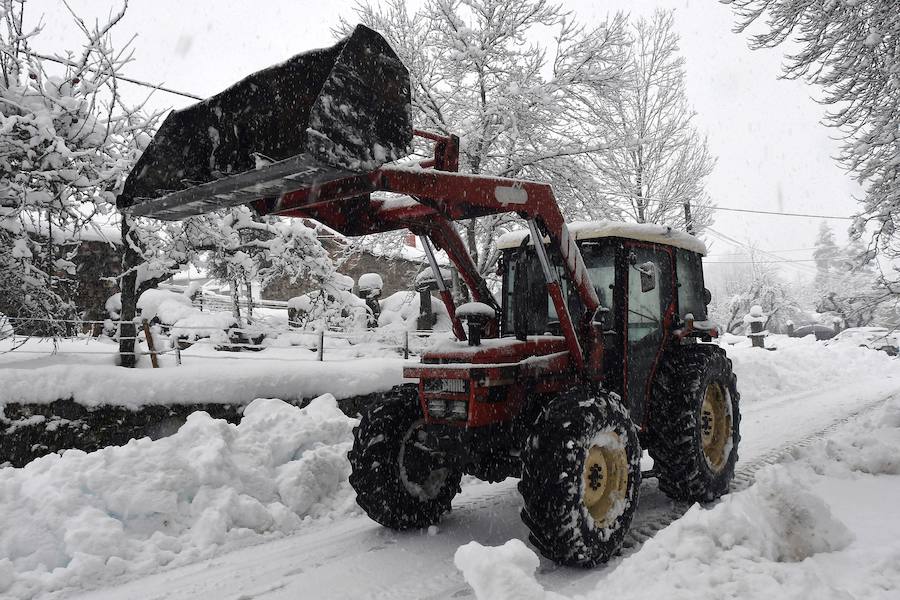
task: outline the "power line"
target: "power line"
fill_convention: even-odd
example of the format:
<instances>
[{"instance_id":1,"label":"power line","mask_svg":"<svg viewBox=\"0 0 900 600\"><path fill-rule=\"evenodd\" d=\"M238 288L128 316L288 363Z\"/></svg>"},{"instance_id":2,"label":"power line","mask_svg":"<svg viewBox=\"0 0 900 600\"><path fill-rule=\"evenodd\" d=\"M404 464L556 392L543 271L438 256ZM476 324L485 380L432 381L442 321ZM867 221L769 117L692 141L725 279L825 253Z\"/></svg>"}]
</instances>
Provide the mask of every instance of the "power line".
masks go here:
<instances>
[{"instance_id":1,"label":"power line","mask_svg":"<svg viewBox=\"0 0 900 600\"><path fill-rule=\"evenodd\" d=\"M200 101L204 100L204 98L190 93L180 91L160 85L154 84L117 74L114 78L130 83L141 86ZM64 65L70 67L78 68L83 66L69 61L29 51L24 51L24 53L30 56ZM84 66L88 71L99 72L96 68Z\"/></svg>"},{"instance_id":2,"label":"power line","mask_svg":"<svg viewBox=\"0 0 900 600\"><path fill-rule=\"evenodd\" d=\"M752 247L747 244L720 232L708 226L705 230L722 241L737 248L741 248L761 254L769 258L780 262L790 260L771 252ZM814 275L816 270L808 265L787 262L784 266L794 268L795 271L806 275Z\"/></svg>"},{"instance_id":3,"label":"power line","mask_svg":"<svg viewBox=\"0 0 900 600\"><path fill-rule=\"evenodd\" d=\"M807 248L797 248L787 249L769 250L767 251L773 253L782 252L792 252L811 251L816 250L816 247L809 247ZM739 255L743 255L747 254L747 250L742 252L722 253L707 255L710 256L722 256Z\"/></svg>"},{"instance_id":4,"label":"power line","mask_svg":"<svg viewBox=\"0 0 900 600\"><path fill-rule=\"evenodd\" d=\"M845 220L854 220L854 217L817 214L800 213L746 209L716 206L711 206L710 209L717 210L735 212L759 214L780 216L811 218L832 219Z\"/></svg>"},{"instance_id":5,"label":"power line","mask_svg":"<svg viewBox=\"0 0 900 600\"><path fill-rule=\"evenodd\" d=\"M816 268L798 261L793 261L772 253L773 252L758 249L715 230L708 226L705 231L724 242L736 248L745 248L752 252L757 252L762 255L778 260L766 261L747 261L747 264L758 264L762 262L770 262L781 263L786 267L793 268L795 273L807 276L823 277L829 281L843 281L843 277L835 273L822 273ZM711 263L704 261L704 264L717 264L719 261L711 261ZM727 261L721 261L723 264Z\"/></svg>"},{"instance_id":6,"label":"power line","mask_svg":"<svg viewBox=\"0 0 900 600\"><path fill-rule=\"evenodd\" d=\"M779 260L733 261L704 261L704 264L758 264L781 263L801 263L816 262L816 259L781 259ZM853 257L831 257L839 260L842 259L849 259Z\"/></svg>"}]
</instances>

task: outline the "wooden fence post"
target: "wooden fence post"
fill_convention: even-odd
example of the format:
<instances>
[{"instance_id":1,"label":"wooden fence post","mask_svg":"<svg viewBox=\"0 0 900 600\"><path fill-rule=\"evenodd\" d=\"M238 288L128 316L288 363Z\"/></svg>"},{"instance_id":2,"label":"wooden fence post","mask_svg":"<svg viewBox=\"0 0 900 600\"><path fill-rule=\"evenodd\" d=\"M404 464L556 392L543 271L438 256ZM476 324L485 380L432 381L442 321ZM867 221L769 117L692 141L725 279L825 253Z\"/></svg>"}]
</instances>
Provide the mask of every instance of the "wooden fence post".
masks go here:
<instances>
[{"instance_id":1,"label":"wooden fence post","mask_svg":"<svg viewBox=\"0 0 900 600\"><path fill-rule=\"evenodd\" d=\"M159 368L158 360L154 345L153 337L148 322L145 318L143 321L143 328L148 348L150 352L151 359L151 363L153 368ZM139 346L135 345L135 349Z\"/></svg>"},{"instance_id":2,"label":"wooden fence post","mask_svg":"<svg viewBox=\"0 0 900 600\"><path fill-rule=\"evenodd\" d=\"M409 331L407 330L408 331L404 331L404 359L408 359L409 357Z\"/></svg>"},{"instance_id":3,"label":"wooden fence post","mask_svg":"<svg viewBox=\"0 0 900 600\"><path fill-rule=\"evenodd\" d=\"M319 337L318 360L323 362L324 345L325 333L323 329L319 333Z\"/></svg>"}]
</instances>

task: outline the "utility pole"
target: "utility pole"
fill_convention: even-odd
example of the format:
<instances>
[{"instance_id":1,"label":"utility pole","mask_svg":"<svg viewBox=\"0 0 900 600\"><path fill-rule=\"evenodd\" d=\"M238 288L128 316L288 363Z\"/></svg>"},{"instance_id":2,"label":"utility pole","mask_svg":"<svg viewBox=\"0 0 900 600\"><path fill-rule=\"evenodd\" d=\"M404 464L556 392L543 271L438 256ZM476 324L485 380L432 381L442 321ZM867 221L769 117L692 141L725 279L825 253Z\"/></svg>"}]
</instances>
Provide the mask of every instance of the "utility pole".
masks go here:
<instances>
[{"instance_id":1,"label":"utility pole","mask_svg":"<svg viewBox=\"0 0 900 600\"><path fill-rule=\"evenodd\" d=\"M690 234L694 234L694 227L692 218L690 201L688 200L684 202L684 213L686 228L686 232Z\"/></svg>"}]
</instances>

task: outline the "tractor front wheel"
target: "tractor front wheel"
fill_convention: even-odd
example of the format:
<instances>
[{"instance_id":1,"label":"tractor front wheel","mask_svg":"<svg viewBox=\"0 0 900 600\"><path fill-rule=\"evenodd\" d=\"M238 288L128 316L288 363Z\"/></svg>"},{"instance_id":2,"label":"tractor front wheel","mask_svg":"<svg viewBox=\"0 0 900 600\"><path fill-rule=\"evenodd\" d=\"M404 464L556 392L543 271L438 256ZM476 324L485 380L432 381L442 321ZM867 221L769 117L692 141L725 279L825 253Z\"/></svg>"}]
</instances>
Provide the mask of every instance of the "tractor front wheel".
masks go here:
<instances>
[{"instance_id":1,"label":"tractor front wheel","mask_svg":"<svg viewBox=\"0 0 900 600\"><path fill-rule=\"evenodd\" d=\"M531 531L530 540L543 555L556 562L573 566L590 567L606 561L619 550L636 509L641 477L640 463L641 451L636 429L627 411L617 396L601 390L591 391L579 388L563 393L542 412L522 453L523 473L519 486L524 502L521 517Z\"/></svg>"},{"instance_id":2,"label":"tractor front wheel","mask_svg":"<svg viewBox=\"0 0 900 600\"><path fill-rule=\"evenodd\" d=\"M439 521L440 517L450 510L451 500L460 489L461 471L447 462L445 455L432 451L424 445L423 417L414 389L408 393L403 391L366 411L354 431L354 444L348 455L352 470L349 480L357 495L357 503L375 521L387 527L398 530L427 527Z\"/></svg>"},{"instance_id":3,"label":"tractor front wheel","mask_svg":"<svg viewBox=\"0 0 900 600\"><path fill-rule=\"evenodd\" d=\"M670 497L677 500L709 502L726 493L733 478L738 451L740 417L738 392L731 362L721 348L706 343L672 348L664 357L654 382L653 403L650 409L649 426L652 442L649 449L659 481L659 488Z\"/></svg>"}]
</instances>

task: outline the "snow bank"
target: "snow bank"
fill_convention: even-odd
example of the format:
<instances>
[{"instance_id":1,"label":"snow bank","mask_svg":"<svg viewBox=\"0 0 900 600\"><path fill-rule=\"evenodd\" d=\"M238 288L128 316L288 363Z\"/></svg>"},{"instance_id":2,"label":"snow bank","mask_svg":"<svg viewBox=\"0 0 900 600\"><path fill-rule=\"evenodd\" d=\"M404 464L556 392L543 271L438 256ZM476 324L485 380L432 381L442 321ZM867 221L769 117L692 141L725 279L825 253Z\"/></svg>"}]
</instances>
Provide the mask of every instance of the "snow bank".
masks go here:
<instances>
[{"instance_id":1,"label":"snow bank","mask_svg":"<svg viewBox=\"0 0 900 600\"><path fill-rule=\"evenodd\" d=\"M778 349L771 351L745 346L724 346L732 361L737 378L742 404L818 390L848 386L856 381L870 379L874 373L900 374L900 362L885 353L869 349L843 345L826 345L816 341L813 337L793 338L778 335L767 338L767 345L774 344Z\"/></svg>"},{"instance_id":2,"label":"snow bank","mask_svg":"<svg viewBox=\"0 0 900 600\"><path fill-rule=\"evenodd\" d=\"M0 513L5 518L0 537L0 597L28 598L73 586L94 586L110 579L131 576L186 563L265 537L292 532L309 520L333 518L356 511L353 493L347 480L350 468L346 458L356 421L343 415L331 395L322 395L302 410L276 399L258 399L249 404L239 425L211 418L205 413L194 413L175 435L154 441L147 438L88 454L76 450L40 458L20 469L0 469Z\"/></svg>"},{"instance_id":3,"label":"snow bank","mask_svg":"<svg viewBox=\"0 0 900 600\"><path fill-rule=\"evenodd\" d=\"M831 438L795 452L791 462L767 467L756 474L756 483L745 491L726 496L710 509L697 505L609 572L583 600L603 600L609 598L659 598L693 600L697 598L895 598L900 587L900 544L894 509L900 481L891 475L900 473L900 399L894 397L869 418L850 424ZM479 600L502 600L516 598L555 598L542 590L534 576L538 558L517 539L497 548L485 548L473 543L458 548L456 563ZM880 504L881 513L869 513L871 504Z\"/></svg>"}]
</instances>

